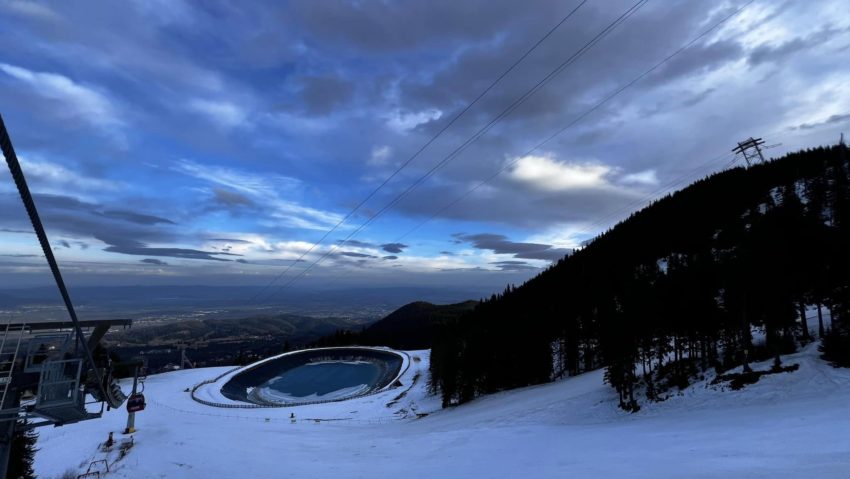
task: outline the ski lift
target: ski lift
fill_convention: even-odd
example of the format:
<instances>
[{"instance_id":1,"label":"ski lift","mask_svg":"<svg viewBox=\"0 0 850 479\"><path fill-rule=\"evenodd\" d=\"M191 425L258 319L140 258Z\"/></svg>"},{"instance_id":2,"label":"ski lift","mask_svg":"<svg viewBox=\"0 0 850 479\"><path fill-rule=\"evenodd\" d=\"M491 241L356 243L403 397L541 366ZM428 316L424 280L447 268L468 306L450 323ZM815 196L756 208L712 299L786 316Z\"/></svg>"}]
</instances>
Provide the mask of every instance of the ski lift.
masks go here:
<instances>
[{"instance_id":1,"label":"ski lift","mask_svg":"<svg viewBox=\"0 0 850 479\"><path fill-rule=\"evenodd\" d=\"M130 396L127 401L127 411L130 413L138 412L144 410L146 405L145 398L142 393L135 393Z\"/></svg>"}]
</instances>

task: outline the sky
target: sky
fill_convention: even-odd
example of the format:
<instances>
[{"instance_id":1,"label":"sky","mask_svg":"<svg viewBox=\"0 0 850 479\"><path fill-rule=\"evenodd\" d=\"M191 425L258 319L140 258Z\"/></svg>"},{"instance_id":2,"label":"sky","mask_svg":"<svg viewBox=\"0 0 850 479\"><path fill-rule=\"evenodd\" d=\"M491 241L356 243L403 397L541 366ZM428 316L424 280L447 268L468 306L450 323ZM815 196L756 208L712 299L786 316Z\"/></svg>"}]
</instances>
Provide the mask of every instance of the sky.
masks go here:
<instances>
[{"instance_id":1,"label":"sky","mask_svg":"<svg viewBox=\"0 0 850 479\"><path fill-rule=\"evenodd\" d=\"M562 70L555 70L634 3L630 1L471 0L224 2L210 1L36 2L0 1L0 109L67 281L78 285L201 284L269 286L269 291L292 284L355 286L438 285L444 287L520 283L663 193L730 165L734 144L751 136L765 138L769 155L836 142L841 131L850 129L850 25L844 1L758 1L601 106L596 105L740 7L745 1L650 1ZM0 288L47 284L52 280L7 170L0 177ZM578 9L494 86L486 89L577 5Z\"/></svg>"}]
</instances>

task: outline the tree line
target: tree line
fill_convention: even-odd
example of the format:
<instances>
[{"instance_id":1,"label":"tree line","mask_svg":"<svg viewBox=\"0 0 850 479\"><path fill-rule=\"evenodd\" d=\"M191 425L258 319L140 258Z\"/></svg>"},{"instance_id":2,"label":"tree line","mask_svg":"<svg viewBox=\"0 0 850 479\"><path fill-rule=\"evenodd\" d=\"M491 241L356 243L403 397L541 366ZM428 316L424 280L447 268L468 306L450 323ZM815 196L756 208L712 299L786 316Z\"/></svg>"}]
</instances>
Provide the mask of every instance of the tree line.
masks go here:
<instances>
[{"instance_id":1,"label":"tree line","mask_svg":"<svg viewBox=\"0 0 850 479\"><path fill-rule=\"evenodd\" d=\"M622 409L637 411L639 395L651 400L663 399L672 388L682 388L710 367L722 371L742 365L747 372L751 361L772 358L780 368L781 357L812 339L813 330L822 338L823 357L839 365L850 365L850 181L847 148L842 145L805 150L747 168L740 167L716 173L647 206L524 284L480 302L470 314L441 324L432 347L430 388L442 394L444 406L465 402L483 394L540 383L604 367L606 381L618 392ZM832 328L824 326L824 311L831 312Z\"/></svg>"}]
</instances>

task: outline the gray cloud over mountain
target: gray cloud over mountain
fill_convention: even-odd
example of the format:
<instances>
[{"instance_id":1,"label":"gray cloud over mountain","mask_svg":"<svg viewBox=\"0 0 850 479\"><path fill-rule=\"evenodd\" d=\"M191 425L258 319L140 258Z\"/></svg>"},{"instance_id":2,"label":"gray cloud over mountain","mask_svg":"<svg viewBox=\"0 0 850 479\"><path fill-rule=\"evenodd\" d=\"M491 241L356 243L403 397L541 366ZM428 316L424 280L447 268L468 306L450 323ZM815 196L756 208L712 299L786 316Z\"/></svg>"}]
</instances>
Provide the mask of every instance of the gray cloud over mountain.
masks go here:
<instances>
[{"instance_id":1,"label":"gray cloud over mountain","mask_svg":"<svg viewBox=\"0 0 850 479\"><path fill-rule=\"evenodd\" d=\"M165 262L164 261L152 258L146 258L139 261L141 262L141 263L153 265L163 266L167 266L169 264Z\"/></svg>"},{"instance_id":2,"label":"gray cloud over mountain","mask_svg":"<svg viewBox=\"0 0 850 479\"><path fill-rule=\"evenodd\" d=\"M515 258L554 261L562 258L566 255L571 253L571 250L560 248L556 248L551 245L535 243L526 243L509 241L506 236L498 234L483 233L477 234L467 234L458 233L451 235L459 241L469 243L476 248L490 250L498 254L512 254ZM522 262L503 262L505 261L492 264L507 265L513 265L526 264Z\"/></svg>"}]
</instances>

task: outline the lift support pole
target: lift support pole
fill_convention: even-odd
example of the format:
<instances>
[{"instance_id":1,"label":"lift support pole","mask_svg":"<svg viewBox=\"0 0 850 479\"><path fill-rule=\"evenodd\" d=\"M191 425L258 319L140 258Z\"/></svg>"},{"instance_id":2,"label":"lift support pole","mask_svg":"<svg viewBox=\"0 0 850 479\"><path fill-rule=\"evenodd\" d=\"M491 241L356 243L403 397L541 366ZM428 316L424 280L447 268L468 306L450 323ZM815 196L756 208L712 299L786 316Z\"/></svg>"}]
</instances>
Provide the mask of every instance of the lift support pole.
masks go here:
<instances>
[{"instance_id":1,"label":"lift support pole","mask_svg":"<svg viewBox=\"0 0 850 479\"><path fill-rule=\"evenodd\" d=\"M85 341L85 337L80 326L76 312L55 258L53 252L26 181L3 120L0 115L0 147L5 158L9 169L41 246L74 327L76 338L82 347L83 351L104 398L108 397L107 392L93 357L92 352Z\"/></svg>"},{"instance_id":2,"label":"lift support pole","mask_svg":"<svg viewBox=\"0 0 850 479\"><path fill-rule=\"evenodd\" d=\"M131 434L135 432L135 412L128 412L127 424L123 434ZM134 371L134 378L133 383L132 392L130 397L133 397L137 392L140 364L136 364Z\"/></svg>"}]
</instances>

